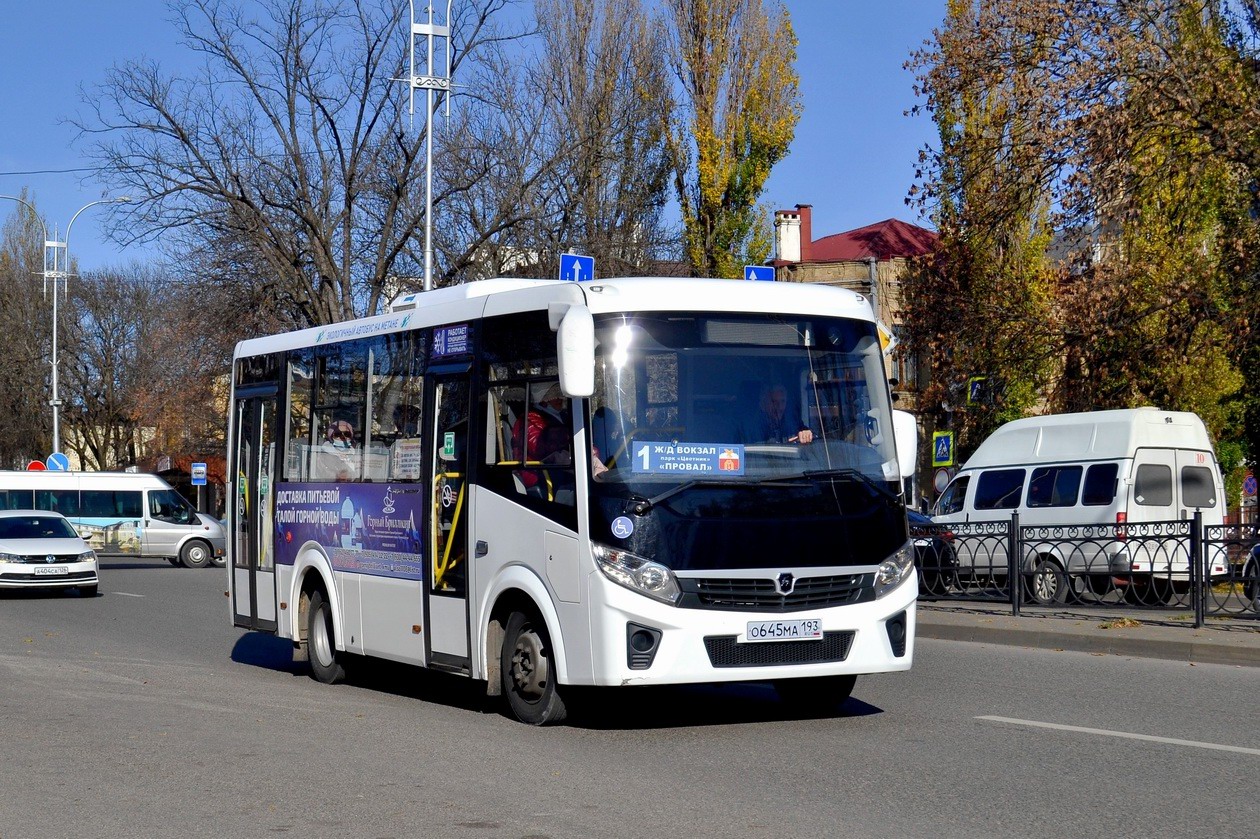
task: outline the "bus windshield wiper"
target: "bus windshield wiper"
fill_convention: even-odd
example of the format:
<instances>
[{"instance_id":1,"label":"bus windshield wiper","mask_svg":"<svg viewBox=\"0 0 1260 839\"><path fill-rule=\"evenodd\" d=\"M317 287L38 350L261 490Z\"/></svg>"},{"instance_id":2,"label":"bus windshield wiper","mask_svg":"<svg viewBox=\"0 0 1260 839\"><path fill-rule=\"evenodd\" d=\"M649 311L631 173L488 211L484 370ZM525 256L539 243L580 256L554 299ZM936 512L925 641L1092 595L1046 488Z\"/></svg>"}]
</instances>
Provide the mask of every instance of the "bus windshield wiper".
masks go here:
<instances>
[{"instance_id":1,"label":"bus windshield wiper","mask_svg":"<svg viewBox=\"0 0 1260 839\"><path fill-rule=\"evenodd\" d=\"M900 501L900 496L892 491L881 482L874 479L865 473L852 467L827 469L809 470L802 473L805 478L847 478L854 479L878 492L893 501Z\"/></svg>"},{"instance_id":2,"label":"bus windshield wiper","mask_svg":"<svg viewBox=\"0 0 1260 839\"><path fill-rule=\"evenodd\" d=\"M700 478L689 480L650 498L632 497L634 504L632 511L637 515L644 515L653 507L673 496L699 486L717 487L721 488L779 486L785 487L800 486L800 482L784 481L781 476L772 478L735 480L729 478L723 479L708 479Z\"/></svg>"}]
</instances>

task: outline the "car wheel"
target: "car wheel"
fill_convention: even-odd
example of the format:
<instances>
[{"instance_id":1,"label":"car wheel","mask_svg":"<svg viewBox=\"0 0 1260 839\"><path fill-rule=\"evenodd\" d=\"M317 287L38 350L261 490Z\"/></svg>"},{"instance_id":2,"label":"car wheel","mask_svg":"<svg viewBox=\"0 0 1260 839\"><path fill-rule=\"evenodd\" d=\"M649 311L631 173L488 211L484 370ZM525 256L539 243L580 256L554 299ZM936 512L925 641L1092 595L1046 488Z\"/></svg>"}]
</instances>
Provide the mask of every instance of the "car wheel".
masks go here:
<instances>
[{"instance_id":1,"label":"car wheel","mask_svg":"<svg viewBox=\"0 0 1260 839\"><path fill-rule=\"evenodd\" d=\"M1030 600L1040 605L1053 605L1065 602L1069 591L1068 579L1055 561L1043 558L1039 561L1028 582L1028 592Z\"/></svg>"},{"instance_id":2,"label":"car wheel","mask_svg":"<svg viewBox=\"0 0 1260 839\"><path fill-rule=\"evenodd\" d=\"M774 687L781 701L798 709L818 712L834 710L848 699L855 686L857 675L836 676L812 677L778 680L774 682Z\"/></svg>"},{"instance_id":3,"label":"car wheel","mask_svg":"<svg viewBox=\"0 0 1260 839\"><path fill-rule=\"evenodd\" d=\"M556 681L553 652L548 632L542 620L530 614L514 611L507 621L501 656L502 691L507 697L511 713L522 722L533 725L557 724L565 718L567 712Z\"/></svg>"},{"instance_id":4,"label":"car wheel","mask_svg":"<svg viewBox=\"0 0 1260 839\"><path fill-rule=\"evenodd\" d=\"M180 561L186 568L202 568L208 565L213 555L209 545L201 540L193 539L184 544L180 552Z\"/></svg>"},{"instance_id":5,"label":"car wheel","mask_svg":"<svg viewBox=\"0 0 1260 839\"><path fill-rule=\"evenodd\" d=\"M322 591L316 590L311 593L308 608L307 636L308 656L313 676L316 680L326 684L335 684L345 680L346 672L337 654L330 603L328 604Z\"/></svg>"}]
</instances>

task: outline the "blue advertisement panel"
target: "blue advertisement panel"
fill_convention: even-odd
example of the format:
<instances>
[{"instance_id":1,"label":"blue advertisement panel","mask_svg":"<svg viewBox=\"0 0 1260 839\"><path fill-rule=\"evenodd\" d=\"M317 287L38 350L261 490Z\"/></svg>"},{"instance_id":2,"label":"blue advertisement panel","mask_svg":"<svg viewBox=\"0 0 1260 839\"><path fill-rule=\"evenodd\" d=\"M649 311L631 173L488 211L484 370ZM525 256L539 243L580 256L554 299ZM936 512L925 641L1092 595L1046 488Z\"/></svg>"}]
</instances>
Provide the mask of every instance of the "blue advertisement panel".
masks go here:
<instances>
[{"instance_id":1,"label":"blue advertisement panel","mask_svg":"<svg viewBox=\"0 0 1260 839\"><path fill-rule=\"evenodd\" d=\"M292 483L280 485L275 498L276 551L278 564L294 564L299 548L308 542L315 542L324 548L335 570L414 580L423 579L424 561L421 534L424 495L420 484L358 483L351 484Z\"/></svg>"},{"instance_id":2,"label":"blue advertisement panel","mask_svg":"<svg viewBox=\"0 0 1260 839\"><path fill-rule=\"evenodd\" d=\"M633 444L632 472L636 473L653 474L730 475L735 476L744 475L744 445L738 444L686 443L640 441Z\"/></svg>"}]
</instances>

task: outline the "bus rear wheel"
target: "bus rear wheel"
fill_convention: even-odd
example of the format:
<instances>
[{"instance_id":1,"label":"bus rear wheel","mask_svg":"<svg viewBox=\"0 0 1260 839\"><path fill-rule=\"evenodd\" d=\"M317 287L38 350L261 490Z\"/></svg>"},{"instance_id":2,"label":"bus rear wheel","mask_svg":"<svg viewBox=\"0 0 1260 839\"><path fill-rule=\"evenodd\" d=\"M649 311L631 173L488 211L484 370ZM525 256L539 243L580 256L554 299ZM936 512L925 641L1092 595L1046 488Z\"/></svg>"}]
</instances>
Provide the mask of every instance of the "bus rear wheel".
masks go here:
<instances>
[{"instance_id":1,"label":"bus rear wheel","mask_svg":"<svg viewBox=\"0 0 1260 839\"><path fill-rule=\"evenodd\" d=\"M337 655L331 609L322 591L314 590L310 596L307 617L307 644L312 675L316 680L326 684L335 684L344 680L346 675L345 670Z\"/></svg>"},{"instance_id":2,"label":"bus rear wheel","mask_svg":"<svg viewBox=\"0 0 1260 839\"><path fill-rule=\"evenodd\" d=\"M511 712L519 721L533 725L546 725L560 722L565 718L567 711L556 682L553 652L548 632L542 619L522 612L513 612L508 619L501 654L501 666L502 692L506 695Z\"/></svg>"},{"instance_id":3,"label":"bus rear wheel","mask_svg":"<svg viewBox=\"0 0 1260 839\"><path fill-rule=\"evenodd\" d=\"M204 568L211 562L212 552L208 544L194 538L183 545L180 552L180 561L186 568Z\"/></svg>"}]
</instances>

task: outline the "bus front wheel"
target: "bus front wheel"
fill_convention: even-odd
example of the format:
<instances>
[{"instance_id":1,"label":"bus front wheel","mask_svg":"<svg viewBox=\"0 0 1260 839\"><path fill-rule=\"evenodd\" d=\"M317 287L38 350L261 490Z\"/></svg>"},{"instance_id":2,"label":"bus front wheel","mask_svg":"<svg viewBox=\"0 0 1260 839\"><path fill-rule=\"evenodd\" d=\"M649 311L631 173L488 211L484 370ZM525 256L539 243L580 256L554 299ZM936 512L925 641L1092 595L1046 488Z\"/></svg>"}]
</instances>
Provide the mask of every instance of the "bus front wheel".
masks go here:
<instances>
[{"instance_id":1,"label":"bus front wheel","mask_svg":"<svg viewBox=\"0 0 1260 839\"><path fill-rule=\"evenodd\" d=\"M566 717L566 709L556 682L553 652L548 632L542 620L532 615L521 612L513 612L507 621L501 656L502 691L506 696L513 715L522 722L533 725L546 725L560 722Z\"/></svg>"},{"instance_id":2,"label":"bus front wheel","mask_svg":"<svg viewBox=\"0 0 1260 839\"><path fill-rule=\"evenodd\" d=\"M345 679L345 671L337 656L331 609L322 591L314 590L310 596L307 617L307 640L309 659L313 677L318 681L327 684L335 684Z\"/></svg>"}]
</instances>

